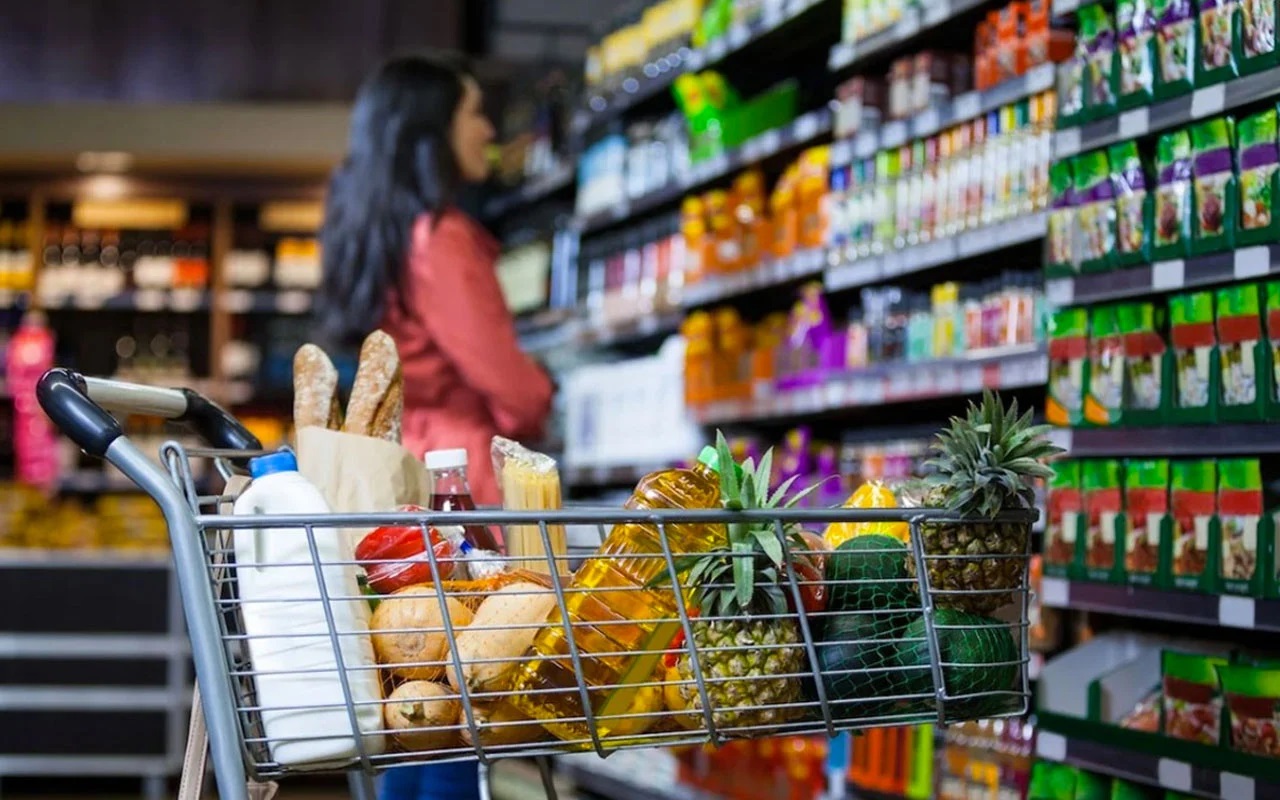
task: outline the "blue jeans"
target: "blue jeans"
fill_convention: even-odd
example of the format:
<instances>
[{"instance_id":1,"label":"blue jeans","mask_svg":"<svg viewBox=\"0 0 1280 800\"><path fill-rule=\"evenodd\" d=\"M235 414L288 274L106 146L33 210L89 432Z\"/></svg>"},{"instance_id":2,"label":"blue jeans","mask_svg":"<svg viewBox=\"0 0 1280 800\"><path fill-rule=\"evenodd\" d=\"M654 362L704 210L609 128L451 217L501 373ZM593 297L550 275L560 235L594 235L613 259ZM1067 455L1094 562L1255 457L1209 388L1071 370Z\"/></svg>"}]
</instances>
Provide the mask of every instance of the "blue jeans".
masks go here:
<instances>
[{"instance_id":1,"label":"blue jeans","mask_svg":"<svg viewBox=\"0 0 1280 800\"><path fill-rule=\"evenodd\" d=\"M393 768L385 772L378 788L378 800L480 800L478 766L476 762L458 762L454 763Z\"/></svg>"}]
</instances>

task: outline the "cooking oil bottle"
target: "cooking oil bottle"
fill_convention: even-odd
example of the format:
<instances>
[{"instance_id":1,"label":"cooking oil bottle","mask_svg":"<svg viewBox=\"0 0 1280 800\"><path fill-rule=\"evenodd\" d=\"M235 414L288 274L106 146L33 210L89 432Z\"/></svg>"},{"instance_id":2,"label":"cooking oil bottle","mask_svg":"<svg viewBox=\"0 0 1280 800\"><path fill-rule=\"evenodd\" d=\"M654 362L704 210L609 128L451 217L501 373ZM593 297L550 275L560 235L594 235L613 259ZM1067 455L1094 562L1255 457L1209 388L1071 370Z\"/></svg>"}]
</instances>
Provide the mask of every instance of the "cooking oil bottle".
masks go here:
<instances>
[{"instance_id":1,"label":"cooking oil bottle","mask_svg":"<svg viewBox=\"0 0 1280 800\"><path fill-rule=\"evenodd\" d=\"M596 555L584 562L565 588L565 605L600 737L635 728L635 718L601 719L635 712L640 688L652 679L662 654L680 629L674 594L669 585L648 586L667 566L656 524L626 523L615 526ZM511 687L511 702L563 740L586 740L590 737L563 618L558 607L535 638L531 655L516 676ZM720 467L716 448L706 447L692 468L655 471L642 478L625 507L629 509L707 509L720 507ZM724 525L685 523L664 526L671 553L676 556L713 550L727 541Z\"/></svg>"}]
</instances>

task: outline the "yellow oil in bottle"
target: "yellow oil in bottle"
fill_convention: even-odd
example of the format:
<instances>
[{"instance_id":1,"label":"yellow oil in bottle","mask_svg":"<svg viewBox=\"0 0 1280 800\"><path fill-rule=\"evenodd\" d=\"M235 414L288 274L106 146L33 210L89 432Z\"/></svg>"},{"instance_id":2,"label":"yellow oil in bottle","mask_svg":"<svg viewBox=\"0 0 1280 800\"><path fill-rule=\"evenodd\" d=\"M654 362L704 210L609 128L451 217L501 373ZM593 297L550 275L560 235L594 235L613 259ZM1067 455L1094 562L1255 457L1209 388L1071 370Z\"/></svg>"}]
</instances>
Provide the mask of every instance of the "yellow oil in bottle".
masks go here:
<instances>
[{"instance_id":1,"label":"yellow oil in bottle","mask_svg":"<svg viewBox=\"0 0 1280 800\"><path fill-rule=\"evenodd\" d=\"M680 628L674 594L669 586L645 587L667 567L657 526L649 524L615 525L597 555L584 562L565 589L565 606L600 737L634 726L634 718L606 719L630 713L640 703L640 688L652 679L662 655ZM563 618L558 607L535 637L532 655L541 657L527 661L511 683L511 702L527 715L542 722L555 735L564 740L587 740L590 736ZM707 447L692 468L663 470L644 476L626 505L628 509L701 509L720 507L720 483L716 449ZM673 555L707 552L725 544L725 526L683 523L664 526L668 543Z\"/></svg>"}]
</instances>

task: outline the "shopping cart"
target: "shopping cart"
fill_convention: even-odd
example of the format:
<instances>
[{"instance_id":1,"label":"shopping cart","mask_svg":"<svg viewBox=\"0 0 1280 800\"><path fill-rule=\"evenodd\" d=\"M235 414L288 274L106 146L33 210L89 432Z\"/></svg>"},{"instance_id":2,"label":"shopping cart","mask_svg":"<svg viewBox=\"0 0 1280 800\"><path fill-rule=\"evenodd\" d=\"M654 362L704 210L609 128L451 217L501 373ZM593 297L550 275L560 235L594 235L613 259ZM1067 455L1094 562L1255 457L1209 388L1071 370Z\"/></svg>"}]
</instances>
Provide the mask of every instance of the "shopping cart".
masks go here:
<instances>
[{"instance_id":1,"label":"shopping cart","mask_svg":"<svg viewBox=\"0 0 1280 800\"><path fill-rule=\"evenodd\" d=\"M426 512L263 517L228 514L233 489L199 494L191 459L211 459L230 488L242 482L246 463L262 446L232 416L196 393L85 378L68 370L52 370L38 383L39 402L56 425L88 454L106 459L156 500L165 516L191 643L203 717L221 798L248 800L246 783L325 771L347 771L355 797L372 797L372 776L381 769L406 764L525 757L539 758L549 797L552 792L547 755L719 743L735 738L834 733L841 729L1025 714L1027 707L1028 564L1034 511L975 521L931 509L698 511L573 508L548 512ZM657 547L647 555L594 553L571 579L568 555L548 555L546 572L512 570L459 579L459 562L436 554L434 529L458 525L535 528L550 554L555 526L593 526L601 538L621 525ZM262 529L305 536L312 559L290 563L254 563L251 570L312 570L315 592L271 602L320 604L325 629L255 636L246 625L253 599L241 598L236 536ZM423 535L429 578L398 594L375 598L354 587L355 561L321 559L316 537L364 532L379 526L409 526ZM760 548L722 556L729 584L700 584L734 596L738 611L713 603L692 610L694 574L679 542L723 536L731 530L767 531ZM139 451L107 409L183 422L211 444L210 450L165 443L158 462ZM855 523L880 523L856 543L822 555L796 546L800 530ZM324 641L329 664L270 670L254 664L256 648L312 645ZM260 688L280 679L327 682L338 693L285 707L259 697ZM339 712L343 724L302 736L272 734L280 715ZM321 762L280 758L290 744L349 742L349 752ZM337 622L351 603L373 619L354 630ZM203 742L186 767L203 773ZM658 575L644 584L620 575ZM754 576L743 594L740 572Z\"/></svg>"}]
</instances>

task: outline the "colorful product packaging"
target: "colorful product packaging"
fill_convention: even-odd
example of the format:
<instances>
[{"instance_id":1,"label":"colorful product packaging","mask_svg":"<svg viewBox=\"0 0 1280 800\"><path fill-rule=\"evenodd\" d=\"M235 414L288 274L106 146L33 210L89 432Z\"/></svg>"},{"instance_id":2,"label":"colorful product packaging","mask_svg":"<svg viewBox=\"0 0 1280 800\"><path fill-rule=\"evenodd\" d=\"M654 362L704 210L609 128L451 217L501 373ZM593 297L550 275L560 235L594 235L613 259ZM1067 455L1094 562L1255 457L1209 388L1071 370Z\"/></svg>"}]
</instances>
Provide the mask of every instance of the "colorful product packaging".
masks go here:
<instances>
[{"instance_id":1,"label":"colorful product packaging","mask_svg":"<svg viewBox=\"0 0 1280 800\"><path fill-rule=\"evenodd\" d=\"M1161 706L1161 731L1168 737L1209 745L1219 745L1222 698L1216 669L1228 664L1228 659L1219 656L1164 650L1161 655L1162 688L1163 696Z\"/></svg>"},{"instance_id":2,"label":"colorful product packaging","mask_svg":"<svg viewBox=\"0 0 1280 800\"><path fill-rule=\"evenodd\" d=\"M1280 707L1280 668L1273 666L1258 666L1243 664L1221 664L1216 669L1227 717L1228 738L1225 744L1234 751L1250 755L1271 758L1280 758L1280 719L1274 710Z\"/></svg>"},{"instance_id":3,"label":"colorful product packaging","mask_svg":"<svg viewBox=\"0 0 1280 800\"><path fill-rule=\"evenodd\" d=\"M1115 260L1119 267L1150 262L1151 231L1153 230L1153 199L1148 191L1146 175L1136 142L1128 141L1112 146L1109 150L1109 160L1112 171L1112 181L1115 200L1117 223L1117 244Z\"/></svg>"},{"instance_id":4,"label":"colorful product packaging","mask_svg":"<svg viewBox=\"0 0 1280 800\"><path fill-rule=\"evenodd\" d=\"M1192 153L1190 133L1184 129L1163 134L1158 140L1156 158L1156 193L1154 209L1155 230L1152 249L1152 258L1161 260L1183 258L1190 253L1192 210Z\"/></svg>"},{"instance_id":5,"label":"colorful product packaging","mask_svg":"<svg viewBox=\"0 0 1280 800\"><path fill-rule=\"evenodd\" d=\"M1268 349L1270 376L1270 389L1268 393L1267 414L1268 419L1280 419L1280 281L1272 281L1264 285L1264 293L1266 328L1269 344Z\"/></svg>"},{"instance_id":6,"label":"colorful product packaging","mask_svg":"<svg viewBox=\"0 0 1280 800\"><path fill-rule=\"evenodd\" d=\"M1275 0L1238 0L1238 30L1235 42L1235 58L1240 74L1250 74L1270 68L1277 63L1276 31L1277 5Z\"/></svg>"},{"instance_id":7,"label":"colorful product packaging","mask_svg":"<svg viewBox=\"0 0 1280 800\"><path fill-rule=\"evenodd\" d=\"M1274 107L1242 119L1238 126L1239 168L1238 190L1239 226L1238 237L1239 244L1260 244L1277 240L1280 236L1280 224L1276 219L1274 204L1280 194L1277 190L1277 168L1280 164L1280 144L1277 139L1278 127L1277 111Z\"/></svg>"},{"instance_id":8,"label":"colorful product packaging","mask_svg":"<svg viewBox=\"0 0 1280 800\"><path fill-rule=\"evenodd\" d=\"M1057 72L1057 116L1059 128L1066 128L1081 124L1085 119L1086 76L1088 69L1088 58L1083 39L1078 37L1073 55L1061 64Z\"/></svg>"},{"instance_id":9,"label":"colorful product packaging","mask_svg":"<svg viewBox=\"0 0 1280 800\"><path fill-rule=\"evenodd\" d=\"M1077 775L1073 800L1110 800L1113 780L1110 776L1105 776L1082 770Z\"/></svg>"},{"instance_id":10,"label":"colorful product packaging","mask_svg":"<svg viewBox=\"0 0 1280 800\"><path fill-rule=\"evenodd\" d=\"M1119 778L1113 778L1110 800L1165 800L1163 790L1155 787L1143 785Z\"/></svg>"},{"instance_id":11,"label":"colorful product packaging","mask_svg":"<svg viewBox=\"0 0 1280 800\"><path fill-rule=\"evenodd\" d=\"M1116 7L1117 51L1118 62L1117 69L1117 106L1122 110L1150 104L1154 99L1154 64L1156 55L1155 18L1150 0L1118 0Z\"/></svg>"},{"instance_id":12,"label":"colorful product packaging","mask_svg":"<svg viewBox=\"0 0 1280 800\"><path fill-rule=\"evenodd\" d=\"M1046 404L1046 419L1050 424L1067 427L1080 425L1083 421L1084 393L1089 373L1089 313L1085 308L1067 308L1055 311L1050 320L1048 352L1050 361L1049 389Z\"/></svg>"},{"instance_id":13,"label":"colorful product packaging","mask_svg":"<svg viewBox=\"0 0 1280 800\"><path fill-rule=\"evenodd\" d=\"M1094 119L1110 115L1115 111L1115 31L1109 11L1102 4L1093 4L1080 7L1077 13L1081 41L1086 54L1086 108L1088 117Z\"/></svg>"},{"instance_id":14,"label":"colorful product packaging","mask_svg":"<svg viewBox=\"0 0 1280 800\"><path fill-rule=\"evenodd\" d=\"M1166 459L1130 460L1125 464L1124 567L1128 583L1132 585L1154 586L1163 584L1162 576L1166 574L1172 546L1172 525L1169 513L1170 464Z\"/></svg>"},{"instance_id":15,"label":"colorful product packaging","mask_svg":"<svg viewBox=\"0 0 1280 800\"><path fill-rule=\"evenodd\" d=\"M1161 332L1161 318L1163 311L1150 302L1120 304L1115 311L1123 340L1125 368L1124 420L1126 424L1162 424L1166 419L1172 384L1172 363L1167 344Z\"/></svg>"},{"instance_id":16,"label":"colorful product packaging","mask_svg":"<svg viewBox=\"0 0 1280 800\"><path fill-rule=\"evenodd\" d=\"M1050 166L1051 204L1047 222L1048 258L1045 272L1047 277L1068 277L1077 273L1074 243L1076 235L1076 199L1071 160L1060 160Z\"/></svg>"},{"instance_id":17,"label":"colorful product packaging","mask_svg":"<svg viewBox=\"0 0 1280 800\"><path fill-rule=\"evenodd\" d=\"M1215 538L1217 523L1215 516L1217 479L1216 462L1209 460L1175 461L1171 464L1170 504L1173 520L1173 545L1170 583L1173 588L1192 591L1209 591L1214 573L1210 567L1211 557L1216 563L1216 555L1211 549L1211 540Z\"/></svg>"},{"instance_id":18,"label":"colorful product packaging","mask_svg":"<svg viewBox=\"0 0 1280 800\"><path fill-rule=\"evenodd\" d=\"M1259 421L1264 419L1270 379L1269 348L1263 341L1262 304L1259 285L1245 284L1221 288L1216 293L1217 315L1216 328L1219 358L1219 376L1218 419L1225 421Z\"/></svg>"},{"instance_id":19,"label":"colorful product packaging","mask_svg":"<svg viewBox=\"0 0 1280 800\"><path fill-rule=\"evenodd\" d=\"M1180 423L1208 423L1216 420L1218 391L1218 355L1214 316L1214 295L1210 291L1171 296L1169 300L1170 324L1170 340L1174 353L1174 390L1169 413L1170 421Z\"/></svg>"},{"instance_id":20,"label":"colorful product packaging","mask_svg":"<svg viewBox=\"0 0 1280 800\"><path fill-rule=\"evenodd\" d=\"M1234 30L1234 19L1237 6L1236 0L1199 0L1200 55L1196 83L1201 86L1224 81L1236 75Z\"/></svg>"},{"instance_id":21,"label":"colorful product packaging","mask_svg":"<svg viewBox=\"0 0 1280 800\"><path fill-rule=\"evenodd\" d=\"M1261 556L1271 551L1273 540L1271 520L1264 517L1264 493L1260 462L1255 458L1219 460L1218 493L1217 503L1220 538L1219 567L1218 573L1220 590L1225 593L1252 596L1262 596L1264 572L1260 567Z\"/></svg>"},{"instance_id":22,"label":"colorful product packaging","mask_svg":"<svg viewBox=\"0 0 1280 800\"><path fill-rule=\"evenodd\" d=\"M1081 272L1105 271L1112 268L1116 243L1116 213L1109 161L1106 151L1100 150L1076 156L1072 167L1077 200L1077 221L1078 225L1077 254Z\"/></svg>"},{"instance_id":23,"label":"colorful product packaging","mask_svg":"<svg viewBox=\"0 0 1280 800\"><path fill-rule=\"evenodd\" d=\"M1233 118L1223 116L1199 123L1191 127L1193 154L1194 196L1196 213L1193 227L1192 252L1201 254L1221 251L1233 247L1238 214L1234 156L1235 152L1235 127Z\"/></svg>"},{"instance_id":24,"label":"colorful product packaging","mask_svg":"<svg viewBox=\"0 0 1280 800\"><path fill-rule=\"evenodd\" d=\"M1112 459L1084 460L1082 470L1082 483L1086 522L1084 539L1083 572L1088 580L1104 582L1122 582L1124 560L1117 555L1117 532L1121 515L1124 510L1124 468L1121 461Z\"/></svg>"},{"instance_id":25,"label":"colorful product packaging","mask_svg":"<svg viewBox=\"0 0 1280 800\"><path fill-rule=\"evenodd\" d=\"M1162 99L1190 92L1194 85L1194 69L1196 64L1197 24L1194 3L1190 0L1152 0L1157 27L1157 48L1156 97Z\"/></svg>"},{"instance_id":26,"label":"colorful product packaging","mask_svg":"<svg viewBox=\"0 0 1280 800\"><path fill-rule=\"evenodd\" d=\"M1081 461L1065 460L1054 463L1054 475L1049 484L1046 502L1046 528L1044 542L1044 574L1056 577L1073 577L1079 562L1077 545L1084 520L1083 505Z\"/></svg>"},{"instance_id":27,"label":"colorful product packaging","mask_svg":"<svg viewBox=\"0 0 1280 800\"><path fill-rule=\"evenodd\" d=\"M1125 373L1124 343L1114 305L1095 307L1090 315L1089 370L1083 413L1086 422L1093 425L1108 426L1120 424L1123 416Z\"/></svg>"}]
</instances>

